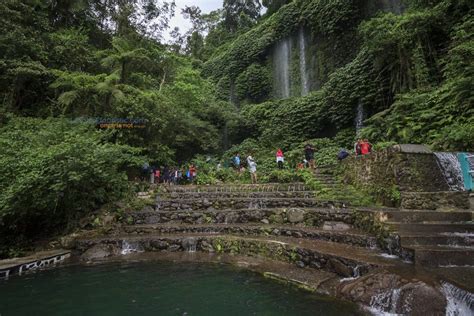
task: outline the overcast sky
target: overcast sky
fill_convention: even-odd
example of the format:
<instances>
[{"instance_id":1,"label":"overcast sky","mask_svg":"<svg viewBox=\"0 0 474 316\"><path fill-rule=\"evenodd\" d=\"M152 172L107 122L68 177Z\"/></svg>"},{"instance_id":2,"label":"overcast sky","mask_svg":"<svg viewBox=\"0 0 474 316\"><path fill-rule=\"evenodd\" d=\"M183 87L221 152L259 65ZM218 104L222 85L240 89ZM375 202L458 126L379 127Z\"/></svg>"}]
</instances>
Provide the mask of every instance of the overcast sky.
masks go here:
<instances>
[{"instance_id":1,"label":"overcast sky","mask_svg":"<svg viewBox=\"0 0 474 316\"><path fill-rule=\"evenodd\" d=\"M175 27L179 27L181 33L185 33L191 26L189 20L184 19L184 18L181 14L181 10L186 6L197 6L201 9L203 13L208 13L214 10L222 7L223 1L224 0L175 0L176 6L175 16L173 18L170 22L170 27L169 31L173 30ZM164 35L165 40L167 41L170 39L169 32Z\"/></svg>"}]
</instances>

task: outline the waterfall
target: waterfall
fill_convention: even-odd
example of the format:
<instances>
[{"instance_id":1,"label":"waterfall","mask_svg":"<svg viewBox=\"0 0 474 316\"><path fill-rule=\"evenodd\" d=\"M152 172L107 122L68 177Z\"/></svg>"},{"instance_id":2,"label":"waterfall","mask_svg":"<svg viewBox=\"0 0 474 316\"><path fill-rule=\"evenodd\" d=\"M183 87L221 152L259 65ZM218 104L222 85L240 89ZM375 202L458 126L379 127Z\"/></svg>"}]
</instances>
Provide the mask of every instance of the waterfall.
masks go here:
<instances>
[{"instance_id":1,"label":"waterfall","mask_svg":"<svg viewBox=\"0 0 474 316\"><path fill-rule=\"evenodd\" d=\"M470 293L459 288L447 282L442 283L441 291L445 294L447 301L446 316L451 316L474 315L474 294Z\"/></svg>"},{"instance_id":2,"label":"waterfall","mask_svg":"<svg viewBox=\"0 0 474 316\"><path fill-rule=\"evenodd\" d=\"M404 11L404 7L402 1L404 0L381 0L380 3L381 1L382 10L386 12L390 12L399 15Z\"/></svg>"},{"instance_id":3,"label":"waterfall","mask_svg":"<svg viewBox=\"0 0 474 316\"><path fill-rule=\"evenodd\" d=\"M143 250L141 246L137 243L130 243L125 240L122 241L122 246L121 253L122 255L126 255L132 253L139 252L143 252Z\"/></svg>"},{"instance_id":4,"label":"waterfall","mask_svg":"<svg viewBox=\"0 0 474 316\"><path fill-rule=\"evenodd\" d=\"M184 251L192 253L196 252L197 248L197 239L193 237L186 237L188 238L183 238L181 245L183 247Z\"/></svg>"},{"instance_id":5,"label":"waterfall","mask_svg":"<svg viewBox=\"0 0 474 316\"><path fill-rule=\"evenodd\" d=\"M370 306L370 310L375 314L384 314L388 313L396 315L396 310L400 295L401 289L394 289L388 291L382 292L375 295L371 298Z\"/></svg>"},{"instance_id":6,"label":"waterfall","mask_svg":"<svg viewBox=\"0 0 474 316\"><path fill-rule=\"evenodd\" d=\"M300 66L301 88L301 95L303 96L307 95L310 91L309 76L306 59L306 40L305 36L304 29L302 26L299 31L299 35L298 39L299 45L299 58Z\"/></svg>"},{"instance_id":7,"label":"waterfall","mask_svg":"<svg viewBox=\"0 0 474 316\"><path fill-rule=\"evenodd\" d=\"M437 159L438 163L445 178L447 183L452 191L464 191L464 185L461 167L460 163L455 153L445 152L434 152Z\"/></svg>"},{"instance_id":8,"label":"waterfall","mask_svg":"<svg viewBox=\"0 0 474 316\"><path fill-rule=\"evenodd\" d=\"M357 135L359 134L360 130L364 127L363 124L364 121L366 116L365 110L363 104L359 101L358 103L356 115L354 122Z\"/></svg>"},{"instance_id":9,"label":"waterfall","mask_svg":"<svg viewBox=\"0 0 474 316\"><path fill-rule=\"evenodd\" d=\"M275 47L273 62L274 64L274 72L276 95L281 98L288 98L290 95L290 52L291 48L290 39L286 38L277 43Z\"/></svg>"}]
</instances>

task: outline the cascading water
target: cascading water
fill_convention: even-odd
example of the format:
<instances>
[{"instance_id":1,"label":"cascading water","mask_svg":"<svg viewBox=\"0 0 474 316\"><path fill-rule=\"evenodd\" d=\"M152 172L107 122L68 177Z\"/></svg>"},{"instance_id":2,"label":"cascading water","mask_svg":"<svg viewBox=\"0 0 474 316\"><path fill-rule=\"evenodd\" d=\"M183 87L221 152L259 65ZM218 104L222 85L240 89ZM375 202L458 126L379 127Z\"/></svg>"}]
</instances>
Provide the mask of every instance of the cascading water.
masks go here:
<instances>
[{"instance_id":1,"label":"cascading water","mask_svg":"<svg viewBox=\"0 0 474 316\"><path fill-rule=\"evenodd\" d=\"M301 87L301 95L303 96L307 95L310 91L310 84L309 75L306 58L306 39L304 29L302 26L299 31L298 39L299 45L299 59L300 65Z\"/></svg>"},{"instance_id":2,"label":"cascading water","mask_svg":"<svg viewBox=\"0 0 474 316\"><path fill-rule=\"evenodd\" d=\"M388 12L390 12L399 15L404 11L404 7L402 1L404 0L380 0L381 3L383 11Z\"/></svg>"},{"instance_id":3,"label":"cascading water","mask_svg":"<svg viewBox=\"0 0 474 316\"><path fill-rule=\"evenodd\" d=\"M131 254L129 253L143 252L143 250L139 244L131 242L129 242L123 239L122 244L121 254L124 255Z\"/></svg>"},{"instance_id":4,"label":"cascading water","mask_svg":"<svg viewBox=\"0 0 474 316\"><path fill-rule=\"evenodd\" d=\"M277 43L275 47L273 64L274 62L274 71L276 95L281 98L288 98L290 95L290 54L291 48L290 39L286 38Z\"/></svg>"},{"instance_id":5,"label":"cascading water","mask_svg":"<svg viewBox=\"0 0 474 316\"><path fill-rule=\"evenodd\" d=\"M446 316L453 316L474 315L474 294L470 293L459 288L449 283L445 282L442 284L441 291L445 294L447 301Z\"/></svg>"},{"instance_id":6,"label":"cascading water","mask_svg":"<svg viewBox=\"0 0 474 316\"><path fill-rule=\"evenodd\" d=\"M357 107L356 116L354 121L356 132L357 136L363 127L363 123L366 117L366 115L364 107L362 103L360 102L359 102Z\"/></svg>"},{"instance_id":7,"label":"cascading water","mask_svg":"<svg viewBox=\"0 0 474 316\"><path fill-rule=\"evenodd\" d=\"M387 313L396 315L396 310L400 295L400 289L393 289L393 290L382 292L373 296L370 303L370 310L375 314L387 314Z\"/></svg>"},{"instance_id":8,"label":"cascading water","mask_svg":"<svg viewBox=\"0 0 474 316\"><path fill-rule=\"evenodd\" d=\"M461 167L460 163L455 153L447 152L434 152L436 157L439 165L445 178L447 183L452 191L464 191L464 185Z\"/></svg>"}]
</instances>

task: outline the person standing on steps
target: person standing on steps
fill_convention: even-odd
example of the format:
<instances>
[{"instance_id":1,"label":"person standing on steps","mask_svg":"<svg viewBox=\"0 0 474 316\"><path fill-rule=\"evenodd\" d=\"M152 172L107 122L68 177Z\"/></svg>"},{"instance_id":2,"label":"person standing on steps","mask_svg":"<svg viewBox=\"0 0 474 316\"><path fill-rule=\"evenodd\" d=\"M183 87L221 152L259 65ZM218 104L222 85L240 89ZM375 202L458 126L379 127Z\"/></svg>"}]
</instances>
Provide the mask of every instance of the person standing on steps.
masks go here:
<instances>
[{"instance_id":1,"label":"person standing on steps","mask_svg":"<svg viewBox=\"0 0 474 316\"><path fill-rule=\"evenodd\" d=\"M372 144L366 139L365 139L361 142L360 147L361 155L365 155L371 152L372 148Z\"/></svg>"},{"instance_id":2,"label":"person standing on steps","mask_svg":"<svg viewBox=\"0 0 474 316\"><path fill-rule=\"evenodd\" d=\"M141 179L142 181L146 181L149 175L150 170L150 166L148 162L145 162L142 167L142 174Z\"/></svg>"},{"instance_id":3,"label":"person standing on steps","mask_svg":"<svg viewBox=\"0 0 474 316\"><path fill-rule=\"evenodd\" d=\"M279 148L276 153L276 160L278 167L279 170L283 169L284 160L284 156L282 150Z\"/></svg>"},{"instance_id":4,"label":"person standing on steps","mask_svg":"<svg viewBox=\"0 0 474 316\"><path fill-rule=\"evenodd\" d=\"M247 162L249 171L251 175L252 184L256 184L257 182L257 172L256 174L257 169L257 165L255 161L251 155L250 154L247 158Z\"/></svg>"},{"instance_id":5,"label":"person standing on steps","mask_svg":"<svg viewBox=\"0 0 474 316\"><path fill-rule=\"evenodd\" d=\"M161 172L159 166L154 172L155 181L158 185L160 182L160 174Z\"/></svg>"},{"instance_id":6,"label":"person standing on steps","mask_svg":"<svg viewBox=\"0 0 474 316\"><path fill-rule=\"evenodd\" d=\"M354 145L354 152L356 156L360 156L361 154L361 146L362 140L360 139L358 139Z\"/></svg>"},{"instance_id":7,"label":"person standing on steps","mask_svg":"<svg viewBox=\"0 0 474 316\"><path fill-rule=\"evenodd\" d=\"M191 183L193 183L195 178L197 174L197 171L195 166L193 165L195 164L191 164L189 168L190 179Z\"/></svg>"},{"instance_id":8,"label":"person standing on steps","mask_svg":"<svg viewBox=\"0 0 474 316\"><path fill-rule=\"evenodd\" d=\"M241 163L240 154L238 153L234 156L233 161L234 167L239 173L240 171Z\"/></svg>"},{"instance_id":9,"label":"person standing on steps","mask_svg":"<svg viewBox=\"0 0 474 316\"><path fill-rule=\"evenodd\" d=\"M315 169L314 156L315 148L310 144L306 144L305 149L304 147L305 159L309 162L309 166L311 169Z\"/></svg>"}]
</instances>

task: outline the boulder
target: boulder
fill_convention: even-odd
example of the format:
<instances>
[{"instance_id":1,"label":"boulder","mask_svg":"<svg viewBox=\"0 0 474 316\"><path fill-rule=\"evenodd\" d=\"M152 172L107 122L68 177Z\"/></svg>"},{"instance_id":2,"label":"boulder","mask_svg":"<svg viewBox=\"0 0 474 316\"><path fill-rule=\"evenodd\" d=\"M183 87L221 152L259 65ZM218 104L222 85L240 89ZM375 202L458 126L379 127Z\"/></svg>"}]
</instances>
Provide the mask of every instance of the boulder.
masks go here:
<instances>
[{"instance_id":1,"label":"boulder","mask_svg":"<svg viewBox=\"0 0 474 316\"><path fill-rule=\"evenodd\" d=\"M401 287L396 309L395 312L398 314L425 315L441 316L446 314L447 301L444 295L437 289L420 281L415 283L409 283Z\"/></svg>"},{"instance_id":2,"label":"boulder","mask_svg":"<svg viewBox=\"0 0 474 316\"><path fill-rule=\"evenodd\" d=\"M117 255L121 252L120 251L116 246L112 245L100 244L98 244L90 248L81 255L80 259L84 261L89 261L101 259L112 256Z\"/></svg>"},{"instance_id":3,"label":"boulder","mask_svg":"<svg viewBox=\"0 0 474 316\"><path fill-rule=\"evenodd\" d=\"M304 221L304 219L305 211L301 209L297 209L293 208L294 209L289 209L287 212L287 217L289 222L292 223L299 223Z\"/></svg>"},{"instance_id":4,"label":"boulder","mask_svg":"<svg viewBox=\"0 0 474 316\"><path fill-rule=\"evenodd\" d=\"M446 304L446 300L440 291L434 287L420 281L415 280L409 281L396 274L390 273L386 271L378 271L366 275L357 279L347 282L342 283L337 290L337 296L371 307L381 312L409 315L445 315Z\"/></svg>"},{"instance_id":5,"label":"boulder","mask_svg":"<svg viewBox=\"0 0 474 316\"><path fill-rule=\"evenodd\" d=\"M76 239L79 235L75 233L69 235L67 235L60 238L59 242L62 248L67 249L71 249L75 247L75 241Z\"/></svg>"},{"instance_id":6,"label":"boulder","mask_svg":"<svg viewBox=\"0 0 474 316\"><path fill-rule=\"evenodd\" d=\"M182 248L186 251L191 251L196 250L197 240L196 238L192 237L187 237L182 239L181 244Z\"/></svg>"},{"instance_id":7,"label":"boulder","mask_svg":"<svg viewBox=\"0 0 474 316\"><path fill-rule=\"evenodd\" d=\"M329 261L330 266L331 266L336 273L342 276L346 277L350 277L353 275L353 271L352 268L346 265L339 260L334 258L331 258Z\"/></svg>"}]
</instances>

